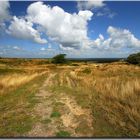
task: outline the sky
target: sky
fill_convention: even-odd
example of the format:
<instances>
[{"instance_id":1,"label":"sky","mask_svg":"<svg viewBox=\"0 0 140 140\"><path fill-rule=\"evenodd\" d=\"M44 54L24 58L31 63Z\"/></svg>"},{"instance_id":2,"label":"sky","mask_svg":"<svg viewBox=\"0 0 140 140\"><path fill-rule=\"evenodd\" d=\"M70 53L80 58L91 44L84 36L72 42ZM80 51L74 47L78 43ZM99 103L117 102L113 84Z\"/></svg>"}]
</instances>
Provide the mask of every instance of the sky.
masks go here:
<instances>
[{"instance_id":1,"label":"sky","mask_svg":"<svg viewBox=\"0 0 140 140\"><path fill-rule=\"evenodd\" d=\"M140 9L140 1L105 1L99 0L97 1L90 1L0 1L0 57L37 58L47 58L52 57L60 53L65 53L70 58L123 58L133 53L136 53L140 51L140 15L139 17Z\"/></svg>"}]
</instances>

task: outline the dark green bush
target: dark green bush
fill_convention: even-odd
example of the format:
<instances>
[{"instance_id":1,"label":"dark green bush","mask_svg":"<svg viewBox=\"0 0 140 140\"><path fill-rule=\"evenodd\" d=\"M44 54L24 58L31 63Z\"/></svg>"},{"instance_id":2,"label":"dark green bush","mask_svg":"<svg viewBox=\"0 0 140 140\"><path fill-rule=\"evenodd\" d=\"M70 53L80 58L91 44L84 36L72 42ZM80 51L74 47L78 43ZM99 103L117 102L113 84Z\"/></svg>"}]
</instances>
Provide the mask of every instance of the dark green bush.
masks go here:
<instances>
[{"instance_id":1,"label":"dark green bush","mask_svg":"<svg viewBox=\"0 0 140 140\"><path fill-rule=\"evenodd\" d=\"M52 58L52 63L58 64L62 64L67 62L66 57L65 59L66 54L59 54L55 56Z\"/></svg>"},{"instance_id":2,"label":"dark green bush","mask_svg":"<svg viewBox=\"0 0 140 140\"><path fill-rule=\"evenodd\" d=\"M129 63L134 64L140 64L140 52L138 53L129 55L127 59L125 60Z\"/></svg>"}]
</instances>

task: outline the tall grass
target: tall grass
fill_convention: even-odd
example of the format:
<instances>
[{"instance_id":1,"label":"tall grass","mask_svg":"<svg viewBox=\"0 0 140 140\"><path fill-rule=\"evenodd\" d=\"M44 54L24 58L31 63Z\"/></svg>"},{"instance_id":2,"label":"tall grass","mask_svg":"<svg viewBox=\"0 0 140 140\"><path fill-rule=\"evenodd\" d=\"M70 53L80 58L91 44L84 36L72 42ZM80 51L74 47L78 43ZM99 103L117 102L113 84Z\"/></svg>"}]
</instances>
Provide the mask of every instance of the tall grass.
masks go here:
<instances>
[{"instance_id":1,"label":"tall grass","mask_svg":"<svg viewBox=\"0 0 140 140\"><path fill-rule=\"evenodd\" d=\"M139 110L140 104L140 68L136 66L115 63L111 64L104 64L96 68L94 65L81 66L73 70L67 70L67 74L60 75L60 78L67 82L61 82L60 79L60 83L61 88L55 88L61 92L65 92L74 96L78 103L84 107L91 107L94 122L93 123L93 128L95 128L93 136L138 136L140 132L140 108Z\"/></svg>"},{"instance_id":2,"label":"tall grass","mask_svg":"<svg viewBox=\"0 0 140 140\"><path fill-rule=\"evenodd\" d=\"M77 79L80 79L79 83L78 88L80 88L86 92L92 93L92 98L90 102L92 106L93 116L95 119L95 123L94 121L93 127L95 127L95 124L99 126L96 129L95 135L102 136L113 136L111 135L120 136L138 136L140 132L140 108L139 110L140 104L140 70L138 67L132 66L123 65L121 66L116 65L110 66L112 65L108 65L104 66L101 66L103 67L96 69L94 67L91 74L87 74L83 73L83 69L78 71L76 74L77 75ZM100 129L105 126L104 130Z\"/></svg>"},{"instance_id":3,"label":"tall grass","mask_svg":"<svg viewBox=\"0 0 140 140\"><path fill-rule=\"evenodd\" d=\"M4 75L0 77L1 81L0 79L0 86L1 90L0 91L0 95L4 94L8 91L19 87L19 86L28 82L39 76L42 76L40 75L44 74L44 72L40 73L36 73L28 74L27 73L23 74L12 74Z\"/></svg>"}]
</instances>

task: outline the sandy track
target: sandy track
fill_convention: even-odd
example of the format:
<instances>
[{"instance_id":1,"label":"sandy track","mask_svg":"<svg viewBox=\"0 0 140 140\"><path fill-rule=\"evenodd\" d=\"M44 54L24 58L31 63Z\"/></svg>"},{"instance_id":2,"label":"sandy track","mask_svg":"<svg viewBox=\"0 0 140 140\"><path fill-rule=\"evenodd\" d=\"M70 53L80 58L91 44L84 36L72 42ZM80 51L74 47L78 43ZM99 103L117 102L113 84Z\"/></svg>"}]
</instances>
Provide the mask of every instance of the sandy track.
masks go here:
<instances>
[{"instance_id":1,"label":"sandy track","mask_svg":"<svg viewBox=\"0 0 140 140\"><path fill-rule=\"evenodd\" d=\"M34 114L35 116L39 116L39 119L40 121L46 119L48 117L49 119L50 114L52 111L52 100L47 100L46 102L46 99L50 97L53 94L49 92L46 89L46 87L51 86L52 82L52 78L57 74L53 73L55 74L50 74L40 89L40 90L36 95L36 96L38 99L40 103L35 106ZM41 122L37 122L33 127L31 131L27 134L27 136L32 137L47 137L51 135L49 131L46 131L45 127L44 126Z\"/></svg>"},{"instance_id":2,"label":"sandy track","mask_svg":"<svg viewBox=\"0 0 140 140\"><path fill-rule=\"evenodd\" d=\"M36 95L36 96L40 103L39 103L35 106L33 115L37 117L38 119L32 129L26 136L33 137L55 137L57 132L61 130L69 132L73 137L86 136L93 136L92 118L90 110L81 108L76 102L74 98L70 97L67 93L60 93L56 95L55 93L49 92L48 88L52 86L54 84L52 83L57 83L55 80L56 73L50 73L50 74L40 89L40 90ZM66 81L66 84L71 88L73 85L72 79L65 73L59 73L59 80L62 82ZM54 109L54 107L59 108L58 110L61 114L61 116L57 118L51 118L51 115ZM48 123L43 123L43 120L52 120ZM80 129L86 129L87 127L87 131L77 131ZM57 105L54 105L57 103L61 104L61 106Z\"/></svg>"}]
</instances>

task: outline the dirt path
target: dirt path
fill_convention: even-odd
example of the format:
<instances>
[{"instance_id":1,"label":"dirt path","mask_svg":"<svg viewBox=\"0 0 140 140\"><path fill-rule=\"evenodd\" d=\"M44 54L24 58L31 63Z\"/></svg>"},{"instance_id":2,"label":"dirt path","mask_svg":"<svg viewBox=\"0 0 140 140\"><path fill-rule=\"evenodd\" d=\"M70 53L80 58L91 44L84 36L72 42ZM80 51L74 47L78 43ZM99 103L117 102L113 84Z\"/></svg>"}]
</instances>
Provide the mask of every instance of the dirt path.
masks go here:
<instances>
[{"instance_id":1,"label":"dirt path","mask_svg":"<svg viewBox=\"0 0 140 140\"><path fill-rule=\"evenodd\" d=\"M34 115L37 116L38 116L39 120L33 127L32 130L26 135L33 137L45 137L50 136L50 132L48 131L46 131L44 124L40 121L42 121L50 117L51 111L52 113L52 108L51 106L53 101L51 100L46 100L53 94L49 92L46 89L46 88L49 84L49 87L52 83L52 78L56 75L54 74L50 74L49 76L40 89L40 90L36 95L36 96L40 103L35 106L35 110Z\"/></svg>"},{"instance_id":2,"label":"dirt path","mask_svg":"<svg viewBox=\"0 0 140 140\"><path fill-rule=\"evenodd\" d=\"M56 79L55 76L57 76L56 73L51 73L46 80L40 89L40 91L36 94L36 98L40 101L39 102L35 107L35 109L33 115L38 117L37 121L30 132L26 135L32 137L52 137L59 136L57 135L63 136L64 130L65 132L67 137L69 135L75 137L84 136L93 136L92 119L91 113L90 110L81 108L72 97L71 97L66 93L56 93L58 94L48 91L49 87L51 87ZM72 85L68 76L63 77L65 76L64 72L63 75L59 75L59 77L60 77L67 81L67 84L71 87Z\"/></svg>"}]
</instances>

